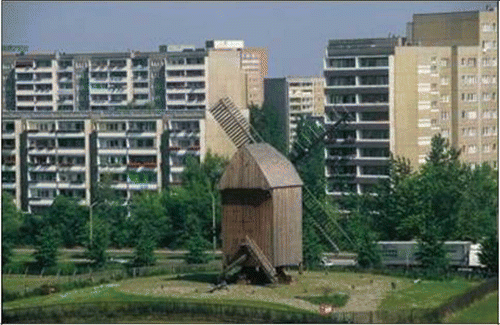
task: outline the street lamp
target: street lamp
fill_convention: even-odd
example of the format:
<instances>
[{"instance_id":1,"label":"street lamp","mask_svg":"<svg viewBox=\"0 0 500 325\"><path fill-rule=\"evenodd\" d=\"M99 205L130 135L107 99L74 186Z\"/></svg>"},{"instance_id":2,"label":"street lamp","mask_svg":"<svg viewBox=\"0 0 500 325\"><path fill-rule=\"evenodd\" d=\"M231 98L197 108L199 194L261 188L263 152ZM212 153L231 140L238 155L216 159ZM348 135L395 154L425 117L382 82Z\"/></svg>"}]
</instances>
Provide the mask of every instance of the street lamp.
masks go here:
<instances>
[{"instance_id":1,"label":"street lamp","mask_svg":"<svg viewBox=\"0 0 500 325\"><path fill-rule=\"evenodd\" d=\"M93 207L99 203L100 202L94 202L94 203L90 205L90 214L89 212L90 218L90 239L90 247L92 247L93 239Z\"/></svg>"}]
</instances>

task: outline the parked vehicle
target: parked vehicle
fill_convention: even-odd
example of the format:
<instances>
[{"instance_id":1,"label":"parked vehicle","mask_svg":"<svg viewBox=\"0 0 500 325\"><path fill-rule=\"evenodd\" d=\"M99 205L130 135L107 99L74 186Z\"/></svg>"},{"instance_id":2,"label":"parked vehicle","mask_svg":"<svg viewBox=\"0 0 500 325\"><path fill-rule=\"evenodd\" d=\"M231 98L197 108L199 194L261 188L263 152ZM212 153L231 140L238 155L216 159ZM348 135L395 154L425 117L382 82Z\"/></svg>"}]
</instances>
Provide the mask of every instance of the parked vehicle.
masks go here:
<instances>
[{"instance_id":1,"label":"parked vehicle","mask_svg":"<svg viewBox=\"0 0 500 325\"><path fill-rule=\"evenodd\" d=\"M416 254L418 250L418 245L417 241L381 241L377 243L381 253L381 261L384 266L404 266L409 267L416 266L420 263L417 260ZM448 241L443 244L446 251L446 255L450 266L460 268L479 267L481 266L477 255L480 251L478 246L469 241Z\"/></svg>"}]
</instances>

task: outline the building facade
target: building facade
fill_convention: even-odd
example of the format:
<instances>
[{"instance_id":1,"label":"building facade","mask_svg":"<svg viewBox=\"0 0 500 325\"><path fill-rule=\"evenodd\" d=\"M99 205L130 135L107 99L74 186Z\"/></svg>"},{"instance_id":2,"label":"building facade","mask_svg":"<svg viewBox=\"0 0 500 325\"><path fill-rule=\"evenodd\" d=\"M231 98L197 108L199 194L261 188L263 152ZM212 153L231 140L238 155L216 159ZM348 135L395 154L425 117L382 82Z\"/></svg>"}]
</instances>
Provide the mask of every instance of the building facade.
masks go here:
<instances>
[{"instance_id":1,"label":"building facade","mask_svg":"<svg viewBox=\"0 0 500 325\"><path fill-rule=\"evenodd\" d=\"M208 150L229 158L237 149L218 121L211 115L210 110L220 99L228 97L244 117L248 117L246 75L241 62L241 50L220 51L210 48L196 48L190 45L161 45L159 52L147 52L68 54L63 53L14 55L4 53L2 123L2 188L12 193L18 206L26 211L35 211L50 205L55 196L63 194L80 198L82 204L91 204L92 189L104 174L110 174L114 187L128 201L136 190L159 190L170 184L179 184L186 154L202 159Z\"/></svg>"},{"instance_id":2,"label":"building facade","mask_svg":"<svg viewBox=\"0 0 500 325\"><path fill-rule=\"evenodd\" d=\"M461 160L473 165L485 162L497 168L498 154L498 78L497 57L498 21L496 8L483 11L413 15L413 22L408 24L408 44L396 47L394 88L395 98L395 109L391 118L391 129L393 133L391 140L391 149L395 154L409 159L414 167L423 164L430 149L431 138L438 133L447 138L452 146L461 150Z\"/></svg>"},{"instance_id":3,"label":"building facade","mask_svg":"<svg viewBox=\"0 0 500 325\"><path fill-rule=\"evenodd\" d=\"M394 68L394 49L397 44L404 42L401 38L392 37L388 38L338 40L329 40L324 61L325 95L325 128L332 127L343 115L348 114L349 118L342 129L330 134L326 140L326 162L327 194L338 196L347 191L353 191L359 193L368 191L380 178L387 177L390 152L390 141L389 112L393 110L392 92L390 91ZM341 165L338 161L345 161Z\"/></svg>"}]
</instances>

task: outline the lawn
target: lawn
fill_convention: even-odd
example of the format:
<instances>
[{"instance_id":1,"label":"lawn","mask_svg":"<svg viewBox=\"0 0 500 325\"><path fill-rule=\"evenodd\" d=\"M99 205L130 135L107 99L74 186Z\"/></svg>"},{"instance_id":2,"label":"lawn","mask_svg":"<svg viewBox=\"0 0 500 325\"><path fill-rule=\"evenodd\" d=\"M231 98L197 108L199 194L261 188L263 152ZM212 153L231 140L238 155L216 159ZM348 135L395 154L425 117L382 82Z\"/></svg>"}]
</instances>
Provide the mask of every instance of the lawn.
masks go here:
<instances>
[{"instance_id":1,"label":"lawn","mask_svg":"<svg viewBox=\"0 0 500 325\"><path fill-rule=\"evenodd\" d=\"M498 316L499 307L498 306L498 291L497 291L486 296L481 300L474 303L470 306L452 315L445 320L446 323L465 324L498 324L499 319Z\"/></svg>"},{"instance_id":2,"label":"lawn","mask_svg":"<svg viewBox=\"0 0 500 325\"><path fill-rule=\"evenodd\" d=\"M57 276L43 276L43 277L31 275L23 276L25 275L2 275L2 290L14 292L21 291L28 289L34 289L43 285L43 284L56 282ZM61 277L60 282L65 278L69 278L67 277Z\"/></svg>"},{"instance_id":3,"label":"lawn","mask_svg":"<svg viewBox=\"0 0 500 325\"><path fill-rule=\"evenodd\" d=\"M411 285L405 288L398 288L390 292L382 301L379 309L390 310L408 309L419 308L430 308L437 307L449 299L453 297L464 293L479 283L459 278L447 281L431 281L424 280L417 283L411 283Z\"/></svg>"},{"instance_id":4,"label":"lawn","mask_svg":"<svg viewBox=\"0 0 500 325\"><path fill-rule=\"evenodd\" d=\"M230 284L228 288L209 293L217 274L213 273L203 273L177 276L171 275L144 277L123 280L118 282L51 294L47 296L32 297L6 302L2 308L28 307L42 305L82 302L111 301L178 300L204 302L222 302L226 304L264 307L279 310L305 310L318 312L320 301L307 298L321 296L348 295L349 298L344 306L336 308L336 311L364 311L382 309L403 309L436 307L455 295L463 293L478 283L461 279L446 281L422 281L416 284L410 279L380 275L337 271L333 272L318 271L304 272L302 275L295 271L287 271L293 278L292 284L262 286ZM27 278L29 282L36 283L36 279ZM397 289L392 289L394 283ZM6 286L12 286L12 282Z\"/></svg>"}]
</instances>

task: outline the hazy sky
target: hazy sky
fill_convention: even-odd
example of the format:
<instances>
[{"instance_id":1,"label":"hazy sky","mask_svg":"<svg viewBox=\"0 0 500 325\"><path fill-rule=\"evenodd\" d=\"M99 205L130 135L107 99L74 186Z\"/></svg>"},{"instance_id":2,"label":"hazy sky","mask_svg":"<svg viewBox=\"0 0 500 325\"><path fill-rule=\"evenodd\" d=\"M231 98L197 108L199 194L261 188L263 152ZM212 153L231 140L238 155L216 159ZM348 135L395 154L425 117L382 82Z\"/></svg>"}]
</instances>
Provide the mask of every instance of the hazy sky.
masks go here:
<instances>
[{"instance_id":1,"label":"hazy sky","mask_svg":"<svg viewBox=\"0 0 500 325\"><path fill-rule=\"evenodd\" d=\"M227 2L88 2L14 2L2 1L2 44L28 45L30 50L57 50L69 53L100 51L125 51L129 49L141 51L157 51L160 44L191 44L202 48L206 39L240 39L245 41L245 45L267 47L269 51L269 77L276 77L290 75L320 75L322 70L322 59L329 39L386 37L389 33L404 36L407 22L411 21L413 14L473 10L484 10L487 3L496 6L496 2L464 2L460 1L424 2L415 1L399 2Z\"/></svg>"}]
</instances>

